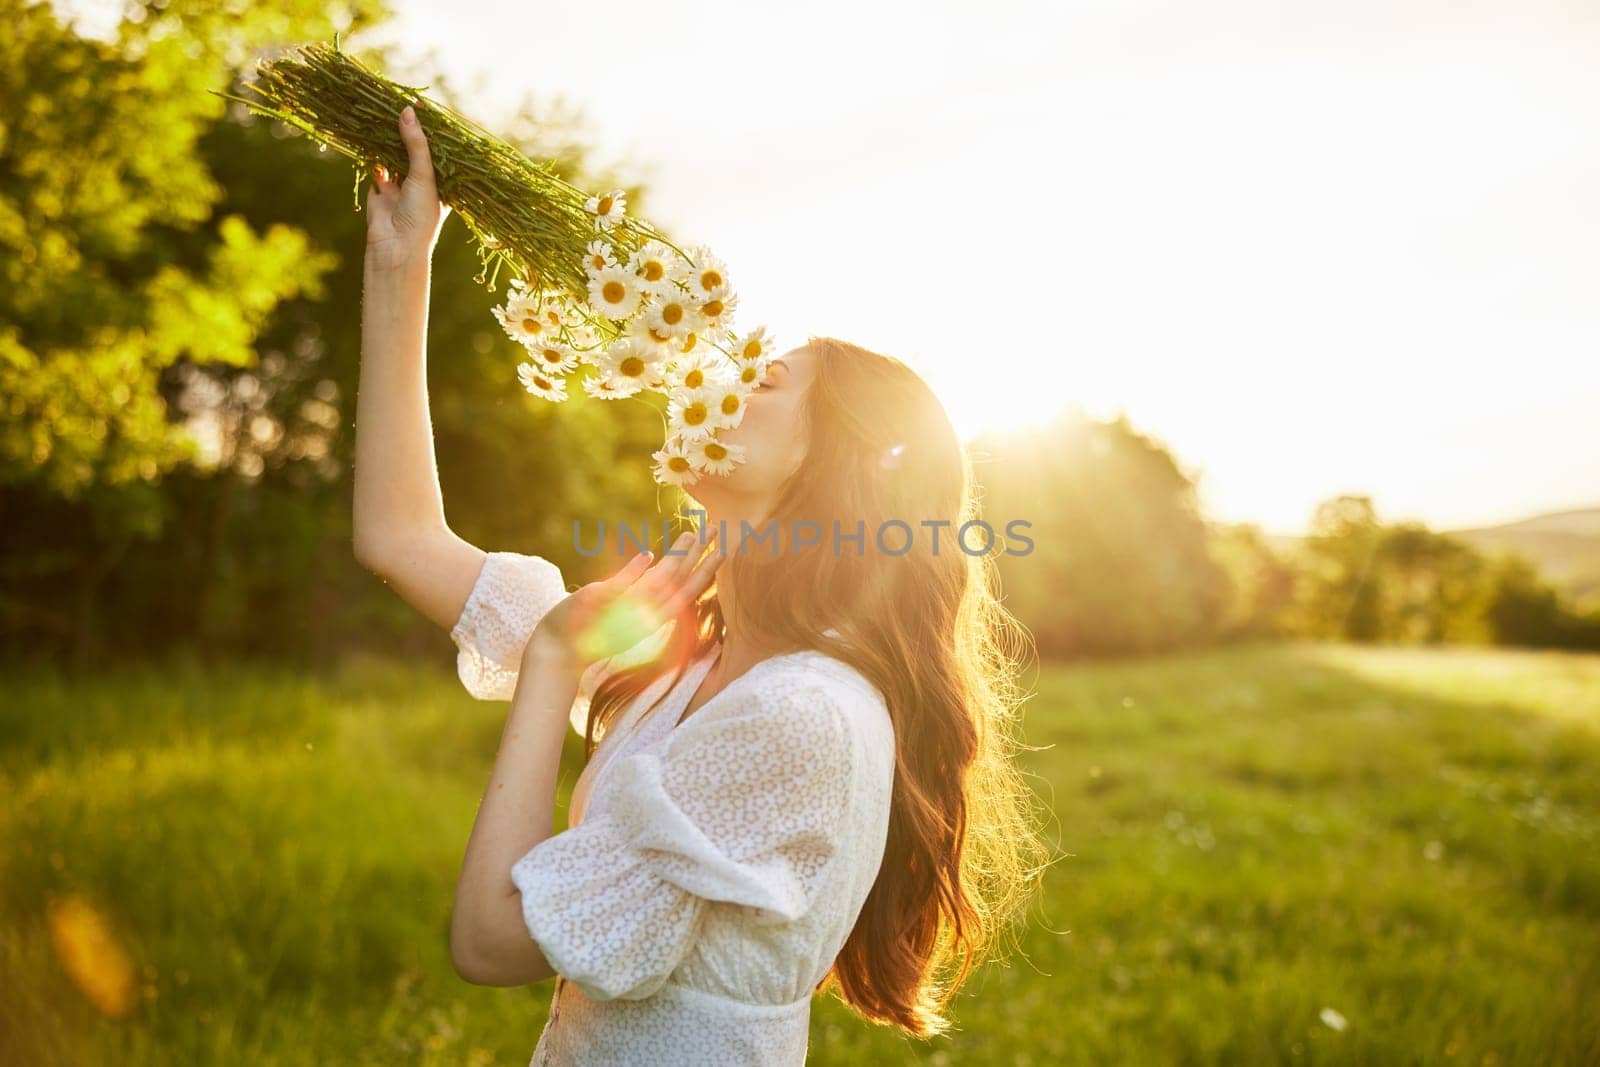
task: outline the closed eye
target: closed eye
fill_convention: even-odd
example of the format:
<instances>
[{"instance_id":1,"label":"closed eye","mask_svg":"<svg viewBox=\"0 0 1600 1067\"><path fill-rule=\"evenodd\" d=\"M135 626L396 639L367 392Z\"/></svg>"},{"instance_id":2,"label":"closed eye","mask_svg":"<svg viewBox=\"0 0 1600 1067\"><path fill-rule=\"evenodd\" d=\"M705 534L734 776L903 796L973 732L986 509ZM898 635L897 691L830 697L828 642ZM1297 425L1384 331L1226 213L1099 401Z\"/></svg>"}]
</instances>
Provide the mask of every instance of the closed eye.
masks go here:
<instances>
[{"instance_id":1,"label":"closed eye","mask_svg":"<svg viewBox=\"0 0 1600 1067\"><path fill-rule=\"evenodd\" d=\"M790 368L780 360L771 364L762 378L756 385L756 391L775 386L777 378L777 369L781 368L786 374Z\"/></svg>"}]
</instances>

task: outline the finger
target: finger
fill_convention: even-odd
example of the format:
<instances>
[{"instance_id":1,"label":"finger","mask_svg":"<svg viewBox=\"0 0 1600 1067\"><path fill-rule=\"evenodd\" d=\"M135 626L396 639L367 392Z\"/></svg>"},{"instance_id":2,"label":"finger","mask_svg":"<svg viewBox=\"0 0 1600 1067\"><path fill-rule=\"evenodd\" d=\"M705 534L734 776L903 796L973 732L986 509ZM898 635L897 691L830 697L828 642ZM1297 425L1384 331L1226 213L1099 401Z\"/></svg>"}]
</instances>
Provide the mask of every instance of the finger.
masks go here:
<instances>
[{"instance_id":1,"label":"finger","mask_svg":"<svg viewBox=\"0 0 1600 1067\"><path fill-rule=\"evenodd\" d=\"M414 108L409 105L401 113L399 123L401 136L408 154L408 170L406 181L417 179L423 183L431 186L435 179L426 137L418 120Z\"/></svg>"},{"instance_id":2,"label":"finger","mask_svg":"<svg viewBox=\"0 0 1600 1067\"><path fill-rule=\"evenodd\" d=\"M374 217L376 212L381 209L385 211L389 210L389 193L383 185L375 179L369 186L366 201L366 206L369 212L369 218Z\"/></svg>"},{"instance_id":3,"label":"finger","mask_svg":"<svg viewBox=\"0 0 1600 1067\"><path fill-rule=\"evenodd\" d=\"M373 181L379 193L383 194L392 190L395 186L392 176L383 164L373 164Z\"/></svg>"},{"instance_id":4,"label":"finger","mask_svg":"<svg viewBox=\"0 0 1600 1067\"><path fill-rule=\"evenodd\" d=\"M703 556L692 552L686 566L680 569L671 583L653 590L651 594L659 598L659 609L669 617L676 617L682 613L708 589L725 555L714 547Z\"/></svg>"},{"instance_id":5,"label":"finger","mask_svg":"<svg viewBox=\"0 0 1600 1067\"><path fill-rule=\"evenodd\" d=\"M653 560L652 554L647 551L638 553L628 561L606 581L624 589L640 576Z\"/></svg>"},{"instance_id":6,"label":"finger","mask_svg":"<svg viewBox=\"0 0 1600 1067\"><path fill-rule=\"evenodd\" d=\"M661 598L666 597L681 580L682 576L693 563L696 554L689 549L695 538L695 531L689 530L679 535L650 570L638 582L636 588L640 594Z\"/></svg>"},{"instance_id":7,"label":"finger","mask_svg":"<svg viewBox=\"0 0 1600 1067\"><path fill-rule=\"evenodd\" d=\"M691 613L693 606L709 587L721 562L720 557L716 562L698 570L672 595L662 604L659 610L668 618L677 618Z\"/></svg>"},{"instance_id":8,"label":"finger","mask_svg":"<svg viewBox=\"0 0 1600 1067\"><path fill-rule=\"evenodd\" d=\"M669 608L670 612L680 610L696 601L709 588L725 558L725 554L713 548L682 581L673 598L674 602Z\"/></svg>"}]
</instances>

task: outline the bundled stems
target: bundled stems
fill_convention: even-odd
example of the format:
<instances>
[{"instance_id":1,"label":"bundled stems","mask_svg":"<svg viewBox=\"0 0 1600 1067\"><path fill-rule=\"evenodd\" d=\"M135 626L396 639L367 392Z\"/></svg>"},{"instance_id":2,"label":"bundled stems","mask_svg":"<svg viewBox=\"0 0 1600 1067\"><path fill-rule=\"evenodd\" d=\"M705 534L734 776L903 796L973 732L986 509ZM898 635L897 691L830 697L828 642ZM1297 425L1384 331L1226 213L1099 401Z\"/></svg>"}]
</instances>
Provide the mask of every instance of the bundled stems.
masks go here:
<instances>
[{"instance_id":1,"label":"bundled stems","mask_svg":"<svg viewBox=\"0 0 1600 1067\"><path fill-rule=\"evenodd\" d=\"M261 100L212 91L299 129L314 140L357 161L357 209L361 176L376 164L401 177L407 170L407 154L395 122L402 108L411 104L427 135L440 199L459 215L476 238L483 270L476 280L492 288L502 265L536 288L563 291L576 301L583 301L587 283L581 260L584 248L595 236L594 215L584 207L589 195L555 175L547 162L537 162L453 109L424 95L425 87L406 86L381 75L341 50L336 36L333 45L302 45L283 58L257 63L257 80L243 84ZM654 238L693 261L644 221L626 216L605 236L627 252Z\"/></svg>"}]
</instances>

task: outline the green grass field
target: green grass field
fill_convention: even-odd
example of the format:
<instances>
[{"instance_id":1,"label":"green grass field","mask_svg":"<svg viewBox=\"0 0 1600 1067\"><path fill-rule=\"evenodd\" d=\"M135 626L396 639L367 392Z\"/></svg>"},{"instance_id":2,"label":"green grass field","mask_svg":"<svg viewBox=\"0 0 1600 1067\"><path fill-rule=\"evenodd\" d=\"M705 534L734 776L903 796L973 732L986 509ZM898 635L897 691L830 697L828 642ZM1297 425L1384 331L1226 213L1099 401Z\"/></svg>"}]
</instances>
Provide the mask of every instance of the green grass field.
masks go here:
<instances>
[{"instance_id":1,"label":"green grass field","mask_svg":"<svg viewBox=\"0 0 1600 1067\"><path fill-rule=\"evenodd\" d=\"M832 998L815 1005L811 1062L978 1064L1361 1063L1594 1064L1600 1053L1600 656L1469 650L1418 651L1300 644L1045 670L1029 712L1027 766L1052 813L1049 831L1062 853L1020 955L973 978L955 1005L956 1032L925 1044L864 1023ZM508 705L474 702L458 686L443 654L439 666L352 662L337 679L310 681L278 669L182 665L78 682L45 673L7 675L0 707L0 1063L161 1064L526 1063L545 1015L552 983L511 990L468 986L450 971L446 931L459 861ZM73 945L93 936L96 916L128 963L124 983L99 949L88 972L73 971ZM564 788L577 776L580 741L570 734Z\"/></svg>"}]
</instances>

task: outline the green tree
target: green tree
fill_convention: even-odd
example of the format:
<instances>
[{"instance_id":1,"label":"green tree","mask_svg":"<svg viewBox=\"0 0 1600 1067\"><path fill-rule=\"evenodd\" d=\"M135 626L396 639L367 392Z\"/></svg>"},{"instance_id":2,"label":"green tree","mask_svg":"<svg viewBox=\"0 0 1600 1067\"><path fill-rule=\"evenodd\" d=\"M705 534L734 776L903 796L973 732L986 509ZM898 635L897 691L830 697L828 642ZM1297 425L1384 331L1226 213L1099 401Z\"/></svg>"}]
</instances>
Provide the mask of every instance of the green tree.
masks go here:
<instances>
[{"instance_id":1,"label":"green tree","mask_svg":"<svg viewBox=\"0 0 1600 1067\"><path fill-rule=\"evenodd\" d=\"M1434 531L1419 523L1382 524L1368 496L1342 496L1326 501L1317 508L1312 530L1295 555L1293 632L1309 637L1404 644L1491 643L1570 648L1600 648L1600 615L1580 613L1562 602L1558 590L1542 579L1529 561L1510 555L1489 557L1460 538Z\"/></svg>"},{"instance_id":2,"label":"green tree","mask_svg":"<svg viewBox=\"0 0 1600 1067\"><path fill-rule=\"evenodd\" d=\"M0 209L56 194L82 200L52 228L11 229L14 239L37 246L31 262L9 255L1 325L22 351L0 371L0 515L0 634L13 652L91 659L114 652L133 656L192 641L215 653L335 657L354 644L417 653L439 650L438 634L351 560L349 534L350 417L360 339L361 266L366 220L353 201L351 162L206 89L230 89L266 48L318 39L380 17L374 6L356 15L309 4L254 5L244 16L171 1L130 8L112 43L82 39L39 6L18 14L19 39L0 43L5 83L38 89L0 98ZM656 517L670 498L651 481L645 456L661 442L661 415L640 401L598 402L581 393L559 406L526 395L514 374L523 351L497 327L488 309L504 297L473 281L479 266L465 226L452 219L436 250L429 337L432 414L451 523L478 544L547 554L578 581L587 563L571 549L573 517ZM526 151L554 161L563 178L591 188L628 187L615 174L586 172L575 110L545 103L517 114L504 134ZM118 184L90 199L45 147L79 141L114 112L120 124L95 151ZM362 56L472 114L447 81L383 53ZM143 88L106 110L111 71L135 71ZM59 278L40 268L37 247L46 241L76 256ZM82 92L48 81L61 66L86 70ZM120 221L115 227L89 209L96 203ZM639 211L643 191L630 187L630 207Z\"/></svg>"},{"instance_id":3,"label":"green tree","mask_svg":"<svg viewBox=\"0 0 1600 1067\"><path fill-rule=\"evenodd\" d=\"M0 0L0 16L13 30L0 40L0 235L5 284L0 291L0 484L40 484L48 493L87 500L152 534L161 524L160 496L149 490L165 472L195 455L195 443L182 425L168 418L160 386L162 371L180 359L246 365L254 360L253 341L278 304L297 294L315 295L334 259L291 226L252 227L239 215L213 213L223 192L196 154L195 141L224 105L203 90L222 83L228 55L288 40L329 36L337 26L322 4L284 0L228 12L209 4L173 1L130 8L113 44L79 36L46 5ZM365 22L369 7L339 17L345 24Z\"/></svg>"},{"instance_id":4,"label":"green tree","mask_svg":"<svg viewBox=\"0 0 1600 1067\"><path fill-rule=\"evenodd\" d=\"M1294 567L1274 551L1257 524L1212 523L1210 527L1210 553L1227 575L1228 598L1217 619L1218 637L1229 640L1270 638L1288 632L1295 577Z\"/></svg>"},{"instance_id":5,"label":"green tree","mask_svg":"<svg viewBox=\"0 0 1600 1067\"><path fill-rule=\"evenodd\" d=\"M1038 430L986 435L973 442L974 472L982 488L985 517L1001 534L1014 518L1032 523L1021 531L1035 543L1031 552L996 557L1007 607L1032 631L1040 653L1059 657L1155 651L1202 644L1216 637L1218 615L1229 594L1226 574L1209 552L1207 526L1198 513L1192 477L1158 441L1135 432L1124 415L1102 423L1073 410Z\"/></svg>"},{"instance_id":6,"label":"green tree","mask_svg":"<svg viewBox=\"0 0 1600 1067\"><path fill-rule=\"evenodd\" d=\"M1296 560L1299 580L1296 584L1295 611L1296 630L1306 636L1360 640L1375 640L1381 632L1381 608L1376 577L1372 570L1382 532L1372 501L1368 496L1344 495L1322 502L1315 511L1308 536L1302 541Z\"/></svg>"}]
</instances>

